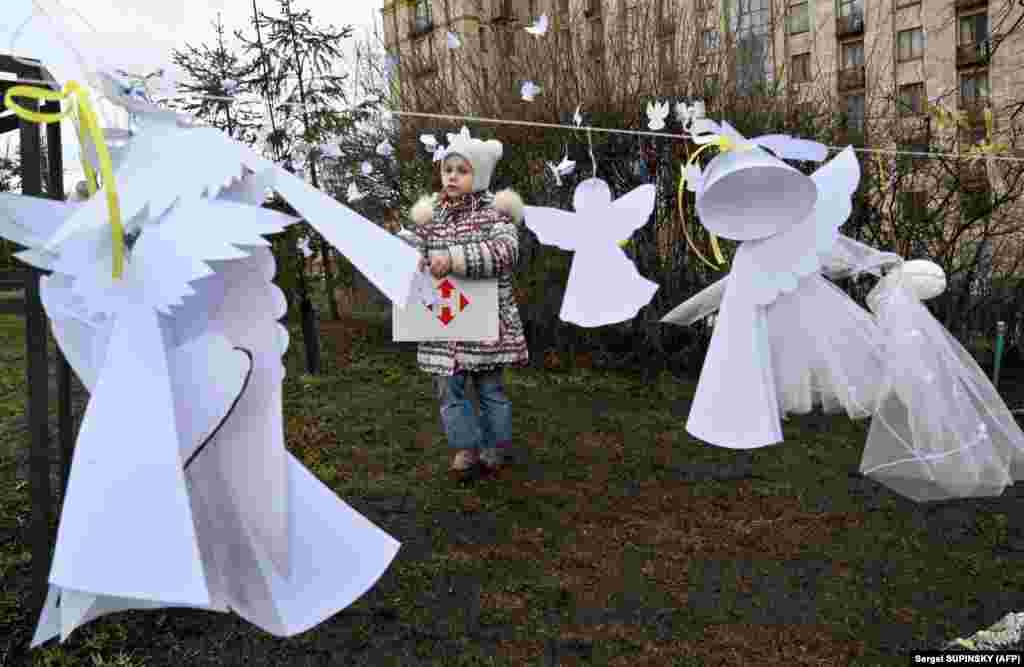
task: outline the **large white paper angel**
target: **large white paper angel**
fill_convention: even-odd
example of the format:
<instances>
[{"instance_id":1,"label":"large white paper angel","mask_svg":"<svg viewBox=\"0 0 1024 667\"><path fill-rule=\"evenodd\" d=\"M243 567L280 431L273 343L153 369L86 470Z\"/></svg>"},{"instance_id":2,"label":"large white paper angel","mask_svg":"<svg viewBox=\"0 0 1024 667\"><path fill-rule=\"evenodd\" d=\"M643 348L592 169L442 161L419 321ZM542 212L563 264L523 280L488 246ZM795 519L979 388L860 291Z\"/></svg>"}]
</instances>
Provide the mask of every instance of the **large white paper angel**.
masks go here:
<instances>
[{"instance_id":1,"label":"large white paper angel","mask_svg":"<svg viewBox=\"0 0 1024 667\"><path fill-rule=\"evenodd\" d=\"M560 319L585 327L596 327L632 319L642 307L648 304L658 288L657 284L641 276L633 263L617 244L646 224L654 208L655 188L649 184L638 187L614 201L608 184L601 179L591 178L578 183L573 200L575 213L547 207L525 207L525 225L538 236L539 242L575 252L560 312Z\"/></svg>"},{"instance_id":2,"label":"large white paper angel","mask_svg":"<svg viewBox=\"0 0 1024 667\"><path fill-rule=\"evenodd\" d=\"M682 323L708 311L719 296L722 301L686 428L692 435L718 446L744 449L768 446L783 440L780 417L788 413L808 413L815 404L830 412L844 410L853 418L869 417L884 366L880 331L870 315L821 275L825 264L835 252L840 228L852 211L851 197L859 182L859 165L850 147L808 177L817 195L809 215L795 216L787 227L776 210L774 233L765 235L764 223L739 222L733 235L728 223L713 224L717 233L740 241L729 277L662 318L665 322ZM761 167L765 155L753 161ZM744 240L756 232L758 240ZM735 208L727 215L739 218Z\"/></svg>"},{"instance_id":3,"label":"large white paper angel","mask_svg":"<svg viewBox=\"0 0 1024 667\"><path fill-rule=\"evenodd\" d=\"M11 195L0 197L0 234L31 248L18 257L54 273L41 281L41 294L58 343L91 395L78 437L50 575L50 589L33 641L35 646L100 616L120 610L181 606L235 612L274 635L287 636L306 630L352 603L384 573L400 545L322 486L284 447L280 392L288 333L277 321L286 307L281 291L271 283L275 263L261 235L278 232L296 219L253 205L264 198L266 175L237 179L216 196L177 201L157 219L137 215L124 275L111 278L112 238L105 227L84 228L65 240L56 253L41 250L48 235L85 206Z\"/></svg>"},{"instance_id":4,"label":"large white paper angel","mask_svg":"<svg viewBox=\"0 0 1024 667\"><path fill-rule=\"evenodd\" d=\"M362 595L385 571L400 545L350 508L305 470L284 448L280 396L286 333L276 320L284 313L284 297L271 282L275 266L262 235L278 232L295 219L261 207L269 188L277 191L388 296L404 304L415 274L416 250L213 128L183 126L177 116L164 112L149 114L143 102L131 101L139 128L118 157L111 182L80 206L10 195L0 200L0 234L29 247L18 258L54 273L41 287L59 345L92 395L79 432L50 577L51 588L32 644L62 635L97 616L124 609L183 606L234 612L272 633L286 637L316 625ZM125 273L115 276L106 192L115 182L125 228ZM122 104L124 95L110 77L98 75L109 99ZM95 146L83 154L95 160Z\"/></svg>"}]
</instances>

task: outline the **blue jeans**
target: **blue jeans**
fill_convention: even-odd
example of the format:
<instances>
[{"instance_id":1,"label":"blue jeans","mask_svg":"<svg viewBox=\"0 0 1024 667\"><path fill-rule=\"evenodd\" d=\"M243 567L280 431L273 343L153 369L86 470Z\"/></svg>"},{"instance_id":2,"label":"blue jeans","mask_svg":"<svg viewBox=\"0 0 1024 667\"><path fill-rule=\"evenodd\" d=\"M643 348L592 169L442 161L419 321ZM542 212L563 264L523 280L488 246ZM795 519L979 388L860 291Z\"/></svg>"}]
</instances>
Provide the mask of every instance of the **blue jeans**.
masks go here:
<instances>
[{"instance_id":1,"label":"blue jeans","mask_svg":"<svg viewBox=\"0 0 1024 667\"><path fill-rule=\"evenodd\" d=\"M482 372L458 371L453 375L434 377L434 385L439 399L441 420L450 448L474 450L496 448L503 449L511 445L511 403L504 392L503 369ZM474 380L479 398L480 414L478 418L466 393L467 379L471 375Z\"/></svg>"}]
</instances>

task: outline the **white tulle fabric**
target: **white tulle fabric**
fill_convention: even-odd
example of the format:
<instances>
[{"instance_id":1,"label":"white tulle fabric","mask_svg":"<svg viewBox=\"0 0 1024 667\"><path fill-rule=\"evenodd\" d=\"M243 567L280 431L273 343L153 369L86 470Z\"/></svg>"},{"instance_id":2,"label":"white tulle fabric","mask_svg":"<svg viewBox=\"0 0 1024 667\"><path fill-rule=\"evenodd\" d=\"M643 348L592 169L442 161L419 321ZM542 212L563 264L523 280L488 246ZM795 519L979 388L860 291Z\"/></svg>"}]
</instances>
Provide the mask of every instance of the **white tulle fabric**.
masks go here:
<instances>
[{"instance_id":1,"label":"white tulle fabric","mask_svg":"<svg viewBox=\"0 0 1024 667\"><path fill-rule=\"evenodd\" d=\"M1024 462L1024 435L1003 400L977 363L895 274L888 274L869 295L868 304L876 316L884 339L886 366L873 419L861 464L861 472L917 502L999 495L1021 475Z\"/></svg>"},{"instance_id":2,"label":"white tulle fabric","mask_svg":"<svg viewBox=\"0 0 1024 667\"><path fill-rule=\"evenodd\" d=\"M798 290L781 296L766 309L767 330L777 396L782 414L807 414L817 405L827 413L845 412L852 419L863 419L871 415L886 361L879 329L872 317L838 288L822 276L816 274L802 278Z\"/></svg>"}]
</instances>

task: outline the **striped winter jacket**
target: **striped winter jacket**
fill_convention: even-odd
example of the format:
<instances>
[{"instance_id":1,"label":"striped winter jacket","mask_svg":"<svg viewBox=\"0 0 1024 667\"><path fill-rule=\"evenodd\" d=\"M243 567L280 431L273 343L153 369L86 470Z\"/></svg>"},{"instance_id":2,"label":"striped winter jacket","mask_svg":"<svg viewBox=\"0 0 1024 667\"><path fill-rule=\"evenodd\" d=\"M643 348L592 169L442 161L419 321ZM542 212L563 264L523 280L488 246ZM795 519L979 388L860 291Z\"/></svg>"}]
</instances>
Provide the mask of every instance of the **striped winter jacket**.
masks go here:
<instances>
[{"instance_id":1,"label":"striped winter jacket","mask_svg":"<svg viewBox=\"0 0 1024 667\"><path fill-rule=\"evenodd\" d=\"M441 254L451 255L451 274L471 279L498 278L499 339L492 342L453 341L427 341L419 343L417 361L421 370L434 375L449 376L459 371L483 371L505 366L525 366L528 362L528 352L523 327L513 293L513 272L517 263L519 247L517 225L523 218L523 201L514 191L507 190L494 194L487 192L472 193L452 199L440 194L424 197L411 209L410 216L415 224L414 230L404 230L398 235L429 258Z\"/></svg>"}]
</instances>

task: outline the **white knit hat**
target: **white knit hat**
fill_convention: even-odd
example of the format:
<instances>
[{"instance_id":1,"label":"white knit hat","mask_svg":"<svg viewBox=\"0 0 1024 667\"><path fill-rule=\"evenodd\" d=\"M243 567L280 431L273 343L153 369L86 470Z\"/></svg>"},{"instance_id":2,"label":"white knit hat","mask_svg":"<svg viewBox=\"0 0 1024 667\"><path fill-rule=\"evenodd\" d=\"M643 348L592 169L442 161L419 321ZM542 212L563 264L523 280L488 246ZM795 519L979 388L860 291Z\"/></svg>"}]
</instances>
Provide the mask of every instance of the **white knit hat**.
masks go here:
<instances>
[{"instance_id":1,"label":"white knit hat","mask_svg":"<svg viewBox=\"0 0 1024 667\"><path fill-rule=\"evenodd\" d=\"M489 189L494 167L503 154L503 145L498 140L489 140L485 141L475 138L466 138L460 135L450 143L446 151L445 158L459 155L469 162L473 171L473 191L478 192Z\"/></svg>"}]
</instances>

